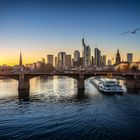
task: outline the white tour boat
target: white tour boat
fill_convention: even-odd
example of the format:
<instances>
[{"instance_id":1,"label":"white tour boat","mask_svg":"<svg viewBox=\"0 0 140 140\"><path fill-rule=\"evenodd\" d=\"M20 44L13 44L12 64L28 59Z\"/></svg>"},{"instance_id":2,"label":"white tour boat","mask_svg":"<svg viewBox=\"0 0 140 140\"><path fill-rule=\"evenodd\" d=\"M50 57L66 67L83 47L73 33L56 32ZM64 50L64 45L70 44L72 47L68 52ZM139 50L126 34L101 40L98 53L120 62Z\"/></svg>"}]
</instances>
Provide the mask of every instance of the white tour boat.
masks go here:
<instances>
[{"instance_id":1,"label":"white tour boat","mask_svg":"<svg viewBox=\"0 0 140 140\"><path fill-rule=\"evenodd\" d=\"M98 78L92 78L90 81L91 84L93 85L99 90L104 93L109 94L119 93L119 94L124 92L122 85L120 85L118 81L115 79L106 79L100 78L102 79Z\"/></svg>"}]
</instances>

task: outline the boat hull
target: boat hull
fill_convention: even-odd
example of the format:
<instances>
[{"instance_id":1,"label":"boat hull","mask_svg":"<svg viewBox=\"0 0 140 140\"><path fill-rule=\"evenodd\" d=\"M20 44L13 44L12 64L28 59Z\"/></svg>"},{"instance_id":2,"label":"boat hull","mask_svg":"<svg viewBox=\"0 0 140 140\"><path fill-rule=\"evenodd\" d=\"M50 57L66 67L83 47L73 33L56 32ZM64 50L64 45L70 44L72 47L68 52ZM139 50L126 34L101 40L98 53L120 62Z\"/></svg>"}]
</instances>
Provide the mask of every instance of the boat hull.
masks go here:
<instances>
[{"instance_id":1,"label":"boat hull","mask_svg":"<svg viewBox=\"0 0 140 140\"><path fill-rule=\"evenodd\" d=\"M99 87L96 83L91 80L90 79L90 83L95 87L102 93L108 95L112 95L116 94L123 95L124 92L122 91L105 91Z\"/></svg>"}]
</instances>

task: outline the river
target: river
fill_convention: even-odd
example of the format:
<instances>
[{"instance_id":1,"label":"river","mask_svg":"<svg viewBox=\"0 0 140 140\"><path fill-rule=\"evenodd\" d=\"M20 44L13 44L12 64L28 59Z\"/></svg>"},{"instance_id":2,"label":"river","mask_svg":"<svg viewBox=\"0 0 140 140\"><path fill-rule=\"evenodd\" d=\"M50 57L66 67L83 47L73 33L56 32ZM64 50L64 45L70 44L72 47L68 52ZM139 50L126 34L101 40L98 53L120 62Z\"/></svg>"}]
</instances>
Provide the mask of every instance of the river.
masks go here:
<instances>
[{"instance_id":1,"label":"river","mask_svg":"<svg viewBox=\"0 0 140 140\"><path fill-rule=\"evenodd\" d=\"M18 139L23 140L27 139L30 140L34 139L49 140L86 140L84 139L95 140L140 140L140 94L132 93L127 93L127 92L123 95L119 95L107 96L100 93L94 86L89 83L89 79L85 81L85 85L86 89L84 94L79 94L78 95L76 85L77 87L76 80L67 77L63 77L53 76L55 77L41 78L35 78L30 81L30 98L28 101L18 100L18 93L17 88L18 84L17 81L8 79L1 79L0 82L0 139L11 139L15 140Z\"/></svg>"}]
</instances>

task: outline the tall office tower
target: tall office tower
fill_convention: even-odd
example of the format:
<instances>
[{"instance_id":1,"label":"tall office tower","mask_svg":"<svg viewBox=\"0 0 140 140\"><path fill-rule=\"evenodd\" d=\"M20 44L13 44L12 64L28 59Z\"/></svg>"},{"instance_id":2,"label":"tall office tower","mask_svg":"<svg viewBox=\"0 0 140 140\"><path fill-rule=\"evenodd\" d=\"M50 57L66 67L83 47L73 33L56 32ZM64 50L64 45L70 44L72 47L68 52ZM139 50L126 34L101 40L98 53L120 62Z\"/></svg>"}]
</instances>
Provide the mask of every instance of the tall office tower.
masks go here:
<instances>
[{"instance_id":1,"label":"tall office tower","mask_svg":"<svg viewBox=\"0 0 140 140\"><path fill-rule=\"evenodd\" d=\"M80 57L79 64L79 66L83 66L83 57Z\"/></svg>"},{"instance_id":2,"label":"tall office tower","mask_svg":"<svg viewBox=\"0 0 140 140\"><path fill-rule=\"evenodd\" d=\"M58 55L58 67L61 68L66 68L67 65L65 64L67 63L66 60L66 53L64 52L59 52Z\"/></svg>"},{"instance_id":3,"label":"tall office tower","mask_svg":"<svg viewBox=\"0 0 140 140\"><path fill-rule=\"evenodd\" d=\"M75 50L74 53L74 61L79 61L80 57L80 52L77 50Z\"/></svg>"},{"instance_id":4,"label":"tall office tower","mask_svg":"<svg viewBox=\"0 0 140 140\"><path fill-rule=\"evenodd\" d=\"M115 65L116 63L116 65L121 63L121 59L119 51L119 49L117 50L116 59Z\"/></svg>"},{"instance_id":5,"label":"tall office tower","mask_svg":"<svg viewBox=\"0 0 140 140\"><path fill-rule=\"evenodd\" d=\"M127 53L127 62L132 63L133 61L133 53Z\"/></svg>"},{"instance_id":6,"label":"tall office tower","mask_svg":"<svg viewBox=\"0 0 140 140\"><path fill-rule=\"evenodd\" d=\"M86 62L86 66L85 64L86 67L91 65L91 51L90 46L86 46L86 56L85 58Z\"/></svg>"},{"instance_id":7,"label":"tall office tower","mask_svg":"<svg viewBox=\"0 0 140 140\"><path fill-rule=\"evenodd\" d=\"M47 55L47 63L52 65L53 67L53 55Z\"/></svg>"},{"instance_id":8,"label":"tall office tower","mask_svg":"<svg viewBox=\"0 0 140 140\"><path fill-rule=\"evenodd\" d=\"M55 57L55 67L59 66L58 65L58 59L59 58Z\"/></svg>"},{"instance_id":9,"label":"tall office tower","mask_svg":"<svg viewBox=\"0 0 140 140\"><path fill-rule=\"evenodd\" d=\"M94 61L95 61L93 56L92 55L91 65L94 65Z\"/></svg>"},{"instance_id":10,"label":"tall office tower","mask_svg":"<svg viewBox=\"0 0 140 140\"><path fill-rule=\"evenodd\" d=\"M101 51L97 48L95 48L94 53L94 59L95 57L94 61L95 60L94 64L96 65L94 66L100 67L101 57Z\"/></svg>"},{"instance_id":11,"label":"tall office tower","mask_svg":"<svg viewBox=\"0 0 140 140\"><path fill-rule=\"evenodd\" d=\"M72 62L71 57L71 55L66 55L66 64L69 69L71 66L71 60Z\"/></svg>"},{"instance_id":12,"label":"tall office tower","mask_svg":"<svg viewBox=\"0 0 140 140\"><path fill-rule=\"evenodd\" d=\"M102 63L104 67L106 64L106 55L103 55L102 58Z\"/></svg>"},{"instance_id":13,"label":"tall office tower","mask_svg":"<svg viewBox=\"0 0 140 140\"><path fill-rule=\"evenodd\" d=\"M82 40L82 52L83 62L83 66L86 66L86 45L84 41L84 37Z\"/></svg>"},{"instance_id":14,"label":"tall office tower","mask_svg":"<svg viewBox=\"0 0 140 140\"><path fill-rule=\"evenodd\" d=\"M91 65L91 51L90 46L86 46L85 42L84 41L84 37L82 40L82 46L83 50L82 54L83 60L83 66L86 67Z\"/></svg>"},{"instance_id":15,"label":"tall office tower","mask_svg":"<svg viewBox=\"0 0 140 140\"><path fill-rule=\"evenodd\" d=\"M80 65L80 52L77 50L75 50L74 53L74 58L72 62L73 62L73 67L79 67Z\"/></svg>"}]
</instances>

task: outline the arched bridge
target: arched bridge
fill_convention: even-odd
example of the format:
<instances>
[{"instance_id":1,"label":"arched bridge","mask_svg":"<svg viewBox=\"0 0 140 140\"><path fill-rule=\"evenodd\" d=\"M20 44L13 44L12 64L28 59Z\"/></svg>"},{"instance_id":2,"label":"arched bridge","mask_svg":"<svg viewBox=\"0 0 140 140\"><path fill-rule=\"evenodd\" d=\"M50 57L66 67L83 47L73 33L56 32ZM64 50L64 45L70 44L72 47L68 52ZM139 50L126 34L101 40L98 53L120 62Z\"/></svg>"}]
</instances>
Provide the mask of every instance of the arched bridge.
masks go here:
<instances>
[{"instance_id":1,"label":"arched bridge","mask_svg":"<svg viewBox=\"0 0 140 140\"><path fill-rule=\"evenodd\" d=\"M62 72L46 73L26 73L22 72L18 73L0 73L0 77L5 77L18 80L19 84L18 83L19 98L27 97L29 96L30 84L29 80L35 77L42 76L55 76L53 75L60 76L67 76L73 78L77 80L77 86L78 90L84 90L85 88L84 84L84 80L85 80L91 77L96 76L120 76L129 79L140 79L140 73L126 72L127 73L108 71L66 71Z\"/></svg>"}]
</instances>

